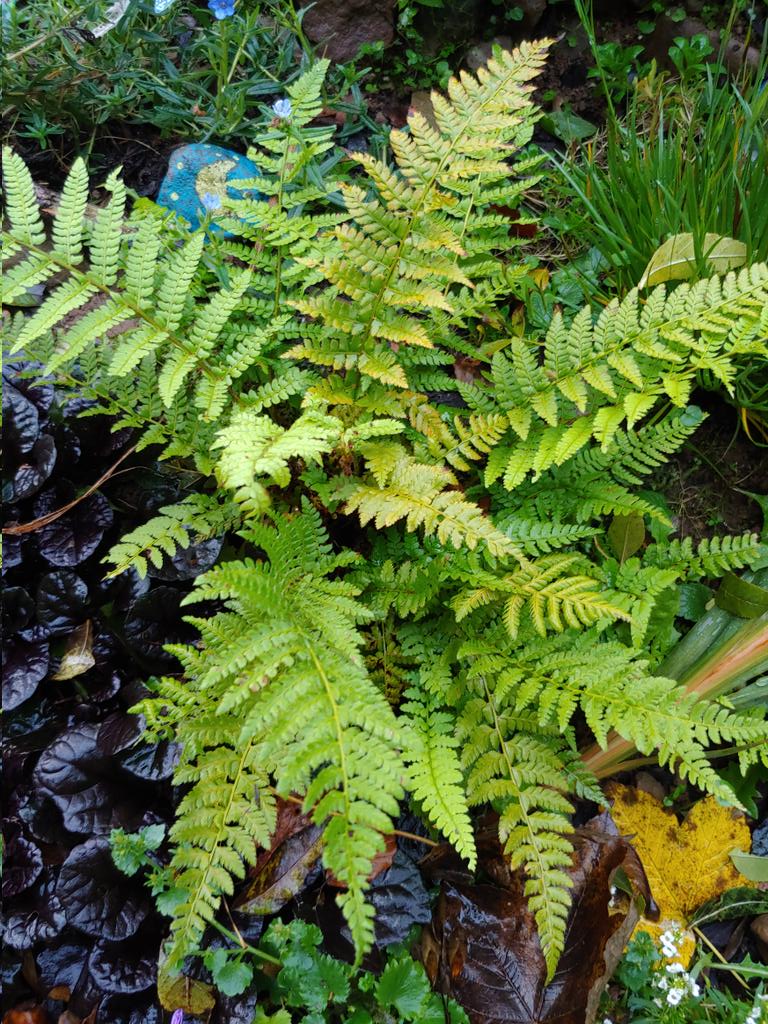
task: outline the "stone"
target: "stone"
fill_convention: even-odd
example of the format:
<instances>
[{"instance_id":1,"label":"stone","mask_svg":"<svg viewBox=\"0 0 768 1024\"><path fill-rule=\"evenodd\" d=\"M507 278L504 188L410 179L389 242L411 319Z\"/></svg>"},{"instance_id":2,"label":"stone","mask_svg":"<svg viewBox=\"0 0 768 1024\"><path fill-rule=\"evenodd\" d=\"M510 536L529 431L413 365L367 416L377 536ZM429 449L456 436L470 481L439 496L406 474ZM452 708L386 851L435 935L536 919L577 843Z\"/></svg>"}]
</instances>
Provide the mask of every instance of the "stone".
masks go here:
<instances>
[{"instance_id":1,"label":"stone","mask_svg":"<svg viewBox=\"0 0 768 1024\"><path fill-rule=\"evenodd\" d=\"M302 23L303 29L309 39L318 47L321 54L336 62L344 62L354 59L363 45L377 43L390 44L394 38L394 14L395 0L378 0L374 3L369 0L317 0L314 4L306 10Z\"/></svg>"},{"instance_id":2,"label":"stone","mask_svg":"<svg viewBox=\"0 0 768 1024\"><path fill-rule=\"evenodd\" d=\"M467 52L465 58L465 64L471 71L476 72L481 66L485 66L492 57L494 47L498 46L505 50L510 51L513 49L513 43L511 37L504 35L500 35L487 42L479 43L471 47Z\"/></svg>"},{"instance_id":3,"label":"stone","mask_svg":"<svg viewBox=\"0 0 768 1024\"><path fill-rule=\"evenodd\" d=\"M522 24L524 28L529 29L535 28L543 16L546 10L548 0L516 0L516 5L523 11Z\"/></svg>"},{"instance_id":4,"label":"stone","mask_svg":"<svg viewBox=\"0 0 768 1024\"><path fill-rule=\"evenodd\" d=\"M231 181L257 178L260 174L258 167L248 158L238 153L215 145L195 143L179 147L171 153L167 172L159 190L156 201L159 205L175 213L186 221L194 231L200 226L201 221L222 207L225 198L259 198L259 193L252 189L242 191L229 185ZM215 225L215 215L212 220Z\"/></svg>"}]
</instances>

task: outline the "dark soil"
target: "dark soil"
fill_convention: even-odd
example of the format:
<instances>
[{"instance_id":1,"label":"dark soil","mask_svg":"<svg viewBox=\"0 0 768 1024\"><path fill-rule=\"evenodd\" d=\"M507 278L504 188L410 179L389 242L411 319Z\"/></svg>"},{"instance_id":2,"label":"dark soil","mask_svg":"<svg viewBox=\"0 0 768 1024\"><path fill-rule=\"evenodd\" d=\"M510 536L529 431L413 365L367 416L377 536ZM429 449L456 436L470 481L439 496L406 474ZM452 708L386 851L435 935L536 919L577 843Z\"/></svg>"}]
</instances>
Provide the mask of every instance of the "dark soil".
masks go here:
<instances>
[{"instance_id":1,"label":"dark soil","mask_svg":"<svg viewBox=\"0 0 768 1024\"><path fill-rule=\"evenodd\" d=\"M759 505L745 491L763 495L768 492L768 446L761 447L750 441L740 425L737 410L709 393L696 394L696 402L710 414L692 439L653 479L652 486L664 494L673 514L679 535L698 539L724 533L760 532L763 526L763 516Z\"/></svg>"}]
</instances>

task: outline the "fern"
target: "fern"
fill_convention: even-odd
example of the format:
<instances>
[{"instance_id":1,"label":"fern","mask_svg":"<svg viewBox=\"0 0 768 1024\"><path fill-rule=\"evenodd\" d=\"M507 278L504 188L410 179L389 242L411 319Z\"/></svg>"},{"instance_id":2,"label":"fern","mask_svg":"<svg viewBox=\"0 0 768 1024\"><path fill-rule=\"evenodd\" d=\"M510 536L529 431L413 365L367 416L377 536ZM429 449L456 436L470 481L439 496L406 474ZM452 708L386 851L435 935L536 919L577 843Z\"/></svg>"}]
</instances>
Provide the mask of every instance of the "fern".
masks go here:
<instances>
[{"instance_id":1,"label":"fern","mask_svg":"<svg viewBox=\"0 0 768 1024\"><path fill-rule=\"evenodd\" d=\"M305 811L324 829L324 862L346 889L339 899L359 952L371 944L373 908L364 900L371 861L383 847L382 833L390 832L403 792L400 730L393 714L365 671L357 626L369 617L352 585L334 576L350 559L333 555L318 514L305 503L301 516L280 522L277 528L252 525L242 532L245 539L267 553L265 562L228 562L200 577L189 601L220 600L227 610L207 619L189 619L200 628L204 648L175 648L186 670L187 684L200 703L200 713L192 716L183 704L175 714L183 754L176 781L196 784L182 809L178 846L171 865L179 874L175 882L190 894L174 922L171 963L177 967L199 941L202 922L211 916L221 894L231 886L222 873L242 874L241 863L255 860L254 837L264 846L269 839L260 823L247 838L222 826L213 836L210 822L229 822L247 765L270 766L279 794L302 793ZM175 698L176 686L141 706L152 723ZM214 787L209 781L208 770L220 771L230 782ZM233 751L242 758L234 768ZM238 804L246 818L252 812Z\"/></svg>"},{"instance_id":2,"label":"fern","mask_svg":"<svg viewBox=\"0 0 768 1024\"><path fill-rule=\"evenodd\" d=\"M531 163L518 162L519 181L510 186L506 147L518 148L530 139L536 114L526 98L530 81L542 66L548 43L524 44L514 56L499 50L477 79L465 74L449 83L447 100L435 94L435 128L418 113L409 118L409 131L391 133L395 168L366 154L354 154L373 190L352 183L341 186L350 221L335 230L335 243L322 258L307 261L330 286L318 294L295 302L300 311L324 324L325 331L296 345L288 354L345 373L347 394L374 381L389 388L407 388L421 357L406 370L390 349L391 344L428 350L452 337L455 329L483 311L508 282L496 253L509 249L507 224L488 210L492 202L511 202L531 181L524 176L533 169ZM466 276L471 263L473 278ZM479 304L472 297L479 290ZM488 281L491 290L479 286Z\"/></svg>"},{"instance_id":3,"label":"fern","mask_svg":"<svg viewBox=\"0 0 768 1024\"><path fill-rule=\"evenodd\" d=\"M94 215L87 207L86 168L76 161L50 229L40 216L31 179L19 157L6 153L5 295L9 303L41 283L49 294L32 314L3 320L7 346L41 362L57 383L94 402L88 412L137 431L139 447L195 467L201 491L161 510L118 542L107 556L115 574L132 566L142 575L197 539L237 533L243 549L198 579L190 600L216 609L189 619L201 634L197 645L173 647L185 675L161 680L142 706L148 738L173 737L182 751L175 782L187 787L174 828L171 872L182 899L172 925L168 962L177 971L275 827L275 796L297 793L324 836L324 862L344 888L339 897L360 958L373 937L372 910L366 898L370 866L407 790L430 824L476 865L471 809L490 804L499 815L499 834L512 867L523 870L550 977L562 947L568 914L573 800L601 798L595 780L576 753L575 719L603 745L612 731L726 802L737 798L709 765L709 746L734 743L744 767L758 759L768 737L762 716L690 696L653 670L673 640L680 582L716 576L764 560L765 550L752 535L693 543L674 538L664 510L642 487L704 420L689 395L702 372L731 387L739 358L764 358L768 327L768 268L760 264L726 276L617 299L600 311L553 317L544 338L528 337L506 310L531 286L500 208L515 208L539 175L539 163L524 153L537 117L529 91L548 49L545 41L495 54L485 70L450 81L447 98L434 94L435 124L414 113L406 131L392 133L392 161L354 153L357 174L335 182L332 129L316 126L326 62L318 62L289 87L293 116L267 124L248 153L262 172L253 185L261 198L228 201L217 221L227 235L189 234L140 204L125 215L126 192L117 174L107 180L108 203ZM653 538L624 560L606 555L606 529L617 514L651 524ZM459 355L479 370L471 382L454 379Z\"/></svg>"},{"instance_id":4,"label":"fern","mask_svg":"<svg viewBox=\"0 0 768 1024\"><path fill-rule=\"evenodd\" d=\"M112 547L105 560L111 563L115 568L107 575L115 577L133 566L141 579L146 575L149 564L158 569L163 563L164 556L173 557L179 548L184 549L188 547L192 539L201 540L224 534L239 523L238 512L230 505L223 505L214 497L201 494L192 494L178 504L161 507L157 516L122 537L121 541Z\"/></svg>"},{"instance_id":5,"label":"fern","mask_svg":"<svg viewBox=\"0 0 768 1024\"><path fill-rule=\"evenodd\" d=\"M519 550L513 542L496 528L477 506L465 500L459 491L451 489L457 482L455 476L444 467L423 465L408 457L399 446L391 444L386 447L372 445L365 449L368 461L381 485L358 484L347 501L346 508L348 512L358 511L362 524L374 519L377 527L386 527L405 518L409 531L423 527L427 535L435 534L441 542L449 542L456 548L465 545L471 549L482 543L492 555L520 555Z\"/></svg>"}]
</instances>

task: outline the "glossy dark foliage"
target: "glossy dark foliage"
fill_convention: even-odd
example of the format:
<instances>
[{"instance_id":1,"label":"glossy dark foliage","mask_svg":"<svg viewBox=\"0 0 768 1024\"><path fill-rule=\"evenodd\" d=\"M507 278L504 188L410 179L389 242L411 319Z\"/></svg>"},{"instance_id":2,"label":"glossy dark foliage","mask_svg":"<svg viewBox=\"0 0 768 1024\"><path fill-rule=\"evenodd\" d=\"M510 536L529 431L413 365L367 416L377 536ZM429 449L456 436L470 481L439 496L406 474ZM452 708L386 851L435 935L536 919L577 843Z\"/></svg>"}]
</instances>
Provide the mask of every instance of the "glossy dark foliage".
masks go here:
<instances>
[{"instance_id":1,"label":"glossy dark foliage","mask_svg":"<svg viewBox=\"0 0 768 1024\"><path fill-rule=\"evenodd\" d=\"M4 910L3 1013L27 1005L39 1008L40 1019L57 1020L64 1011L91 1024L163 1024L154 986L157 957L166 926L140 879L130 880L117 871L110 854L108 836L114 826L130 830L155 822L171 823L177 797L170 781L178 751L166 742L153 748L140 743L141 722L127 711L142 695L148 660L162 660L161 642L185 635L178 606L196 566L172 567L164 581L141 580L133 573L105 581L101 559L116 536L135 526L136 505L115 498L111 480L64 515L39 529L4 536L3 650ZM36 387L24 376L32 367L7 363L3 371L5 525L28 523L80 496L118 459L132 439L127 431L112 434L104 417L75 418L83 403L60 406L51 386ZM94 666L74 678L58 682L52 678L70 636L90 621ZM159 470L149 475L158 488L157 503L168 501L167 475ZM130 459L120 467L128 471L113 481L124 486L134 472ZM131 644L122 629L129 608L133 610ZM152 614L163 620L153 630Z\"/></svg>"}]
</instances>

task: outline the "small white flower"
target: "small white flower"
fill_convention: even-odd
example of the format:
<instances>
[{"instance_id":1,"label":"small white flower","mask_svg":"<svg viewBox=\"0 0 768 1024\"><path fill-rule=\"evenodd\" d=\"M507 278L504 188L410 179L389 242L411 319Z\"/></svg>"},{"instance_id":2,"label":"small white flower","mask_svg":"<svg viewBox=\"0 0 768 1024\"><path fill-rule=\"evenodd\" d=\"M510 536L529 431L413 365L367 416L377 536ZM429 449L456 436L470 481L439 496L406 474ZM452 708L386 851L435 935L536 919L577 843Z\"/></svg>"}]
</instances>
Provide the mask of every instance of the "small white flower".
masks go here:
<instances>
[{"instance_id":1,"label":"small white flower","mask_svg":"<svg viewBox=\"0 0 768 1024\"><path fill-rule=\"evenodd\" d=\"M290 117L292 112L292 105L290 99L283 98L273 102L272 109L277 118L286 119Z\"/></svg>"},{"instance_id":2,"label":"small white flower","mask_svg":"<svg viewBox=\"0 0 768 1024\"><path fill-rule=\"evenodd\" d=\"M684 994L684 990L677 988L673 988L668 993L666 999L669 1006L677 1006L681 1001Z\"/></svg>"},{"instance_id":3,"label":"small white flower","mask_svg":"<svg viewBox=\"0 0 768 1024\"><path fill-rule=\"evenodd\" d=\"M669 983L667 979L663 977L659 977L656 982L656 986L663 991L666 991L669 987Z\"/></svg>"},{"instance_id":4,"label":"small white flower","mask_svg":"<svg viewBox=\"0 0 768 1024\"><path fill-rule=\"evenodd\" d=\"M681 963L677 962L674 962L666 965L666 969L667 973L672 974L685 974L685 969Z\"/></svg>"},{"instance_id":5,"label":"small white flower","mask_svg":"<svg viewBox=\"0 0 768 1024\"><path fill-rule=\"evenodd\" d=\"M701 993L700 987L697 982L693 981L689 981L689 989L690 993L694 998L698 998Z\"/></svg>"}]
</instances>

